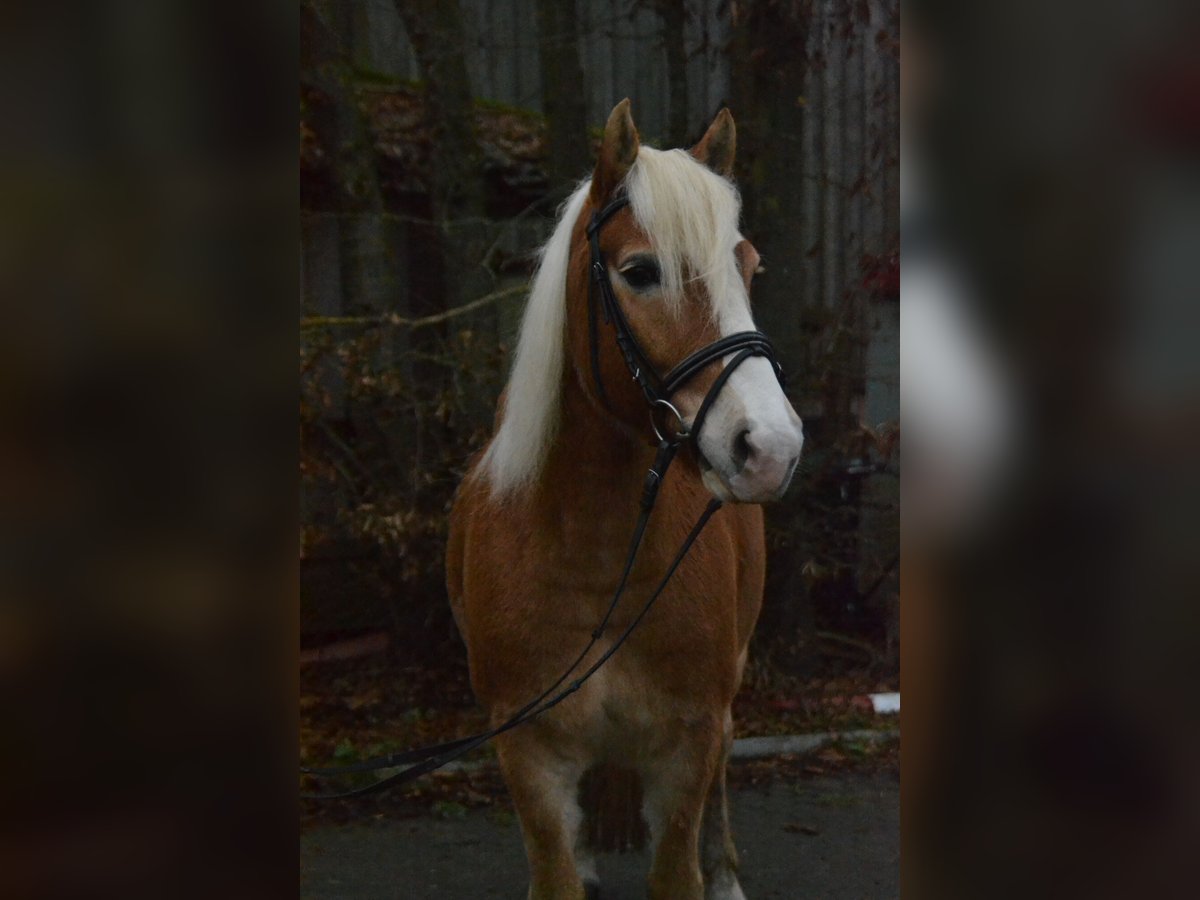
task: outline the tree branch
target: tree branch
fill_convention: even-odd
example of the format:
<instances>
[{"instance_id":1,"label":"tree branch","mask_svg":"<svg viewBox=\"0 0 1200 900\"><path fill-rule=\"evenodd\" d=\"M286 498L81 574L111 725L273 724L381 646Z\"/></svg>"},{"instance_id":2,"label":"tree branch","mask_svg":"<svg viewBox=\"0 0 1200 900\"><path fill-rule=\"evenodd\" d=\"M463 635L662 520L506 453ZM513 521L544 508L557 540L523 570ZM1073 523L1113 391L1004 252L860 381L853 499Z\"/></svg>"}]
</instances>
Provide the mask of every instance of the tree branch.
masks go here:
<instances>
[{"instance_id":1,"label":"tree branch","mask_svg":"<svg viewBox=\"0 0 1200 900\"><path fill-rule=\"evenodd\" d=\"M417 318L407 318L392 314L373 316L310 316L300 318L300 326L302 330L330 327L383 326L418 328L429 326L472 312L482 307L528 292L528 284L521 284L490 293L472 301L441 313Z\"/></svg>"}]
</instances>

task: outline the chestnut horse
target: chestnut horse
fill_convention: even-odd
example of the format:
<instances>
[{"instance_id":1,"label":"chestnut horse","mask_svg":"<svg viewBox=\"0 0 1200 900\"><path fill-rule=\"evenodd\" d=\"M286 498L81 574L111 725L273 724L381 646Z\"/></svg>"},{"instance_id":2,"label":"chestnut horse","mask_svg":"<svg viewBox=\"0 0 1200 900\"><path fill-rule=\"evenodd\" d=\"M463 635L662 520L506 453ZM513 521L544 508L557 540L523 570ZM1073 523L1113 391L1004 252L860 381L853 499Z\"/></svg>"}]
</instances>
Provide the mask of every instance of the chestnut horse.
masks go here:
<instances>
[{"instance_id":1,"label":"chestnut horse","mask_svg":"<svg viewBox=\"0 0 1200 900\"><path fill-rule=\"evenodd\" d=\"M594 370L589 332L589 217L619 196L630 202L610 216L598 236L613 294L646 358L659 373L722 336L754 329L748 296L758 254L738 232L740 201L731 181L736 128L724 109L691 151L641 148L626 99L609 116L595 172L571 196L543 253L525 313L510 379L499 404L495 434L462 483L453 508L447 562L448 596L467 647L473 688L495 726L546 689L587 645L620 577L646 471L656 455L646 404L608 327L601 325ZM583 898L599 891L585 820L632 782L640 786L641 810L652 840L651 898L742 898L726 810L725 767L732 740L731 703L740 682L764 587L763 503L785 491L802 447L802 428L767 359L757 355L736 367L713 402L698 439L666 476L622 602L610 622L618 633L629 624L668 567L686 534L713 497L731 503L715 515L637 631L581 689L549 712L496 738L500 764L520 819L530 870L530 898ZM689 425L729 358L717 358L672 398ZM601 640L583 663L588 666L607 648Z\"/></svg>"}]
</instances>

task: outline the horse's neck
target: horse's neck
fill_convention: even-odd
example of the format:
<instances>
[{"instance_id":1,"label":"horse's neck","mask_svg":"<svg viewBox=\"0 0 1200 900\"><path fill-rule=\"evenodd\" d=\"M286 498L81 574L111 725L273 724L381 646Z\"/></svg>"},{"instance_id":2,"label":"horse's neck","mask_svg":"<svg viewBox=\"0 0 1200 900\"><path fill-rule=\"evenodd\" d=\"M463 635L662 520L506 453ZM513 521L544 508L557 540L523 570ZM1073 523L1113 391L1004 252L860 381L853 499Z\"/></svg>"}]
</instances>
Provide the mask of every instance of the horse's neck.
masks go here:
<instances>
[{"instance_id":1,"label":"horse's neck","mask_svg":"<svg viewBox=\"0 0 1200 900\"><path fill-rule=\"evenodd\" d=\"M573 372L569 371L563 387L560 425L536 490L532 493L537 552L543 569L553 580L570 571L573 591L591 592L606 603L626 558L631 537L639 515L644 479L657 451L648 441L615 424L585 396ZM645 534L632 577L634 581L659 578L678 546L680 531L671 523L681 517L693 522L708 500L693 465L681 455L661 489L652 521Z\"/></svg>"},{"instance_id":2,"label":"horse's neck","mask_svg":"<svg viewBox=\"0 0 1200 900\"><path fill-rule=\"evenodd\" d=\"M553 493L590 494L611 499L628 494L636 498L645 472L654 455L653 449L645 440L635 437L625 428L615 423L585 395L574 372L568 367L562 390L560 425L548 456L544 478Z\"/></svg>"},{"instance_id":3,"label":"horse's neck","mask_svg":"<svg viewBox=\"0 0 1200 900\"><path fill-rule=\"evenodd\" d=\"M537 488L533 493L535 531L543 569L556 577L569 570L575 590L594 590L598 598L607 598L618 576L638 514L643 481L655 450L612 423L585 395L570 370L563 386L560 426L548 454ZM647 535L639 559L653 556L657 541L657 529Z\"/></svg>"}]
</instances>

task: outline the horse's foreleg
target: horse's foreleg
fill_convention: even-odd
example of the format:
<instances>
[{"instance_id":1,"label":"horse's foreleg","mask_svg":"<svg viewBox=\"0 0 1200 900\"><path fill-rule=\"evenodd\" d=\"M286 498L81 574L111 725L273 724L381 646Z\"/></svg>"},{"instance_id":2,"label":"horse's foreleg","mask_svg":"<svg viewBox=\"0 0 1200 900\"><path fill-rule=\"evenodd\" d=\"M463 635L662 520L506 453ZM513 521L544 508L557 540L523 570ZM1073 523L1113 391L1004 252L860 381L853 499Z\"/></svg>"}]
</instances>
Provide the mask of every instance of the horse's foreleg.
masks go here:
<instances>
[{"instance_id":1,"label":"horse's foreleg","mask_svg":"<svg viewBox=\"0 0 1200 900\"><path fill-rule=\"evenodd\" d=\"M646 820L650 828L653 850L653 858L649 878L649 897L653 900L702 900L704 893L699 847L702 813L717 765L722 756L723 730L720 719L715 717L710 721L682 725L669 744L671 749L643 772Z\"/></svg>"},{"instance_id":2,"label":"horse's foreleg","mask_svg":"<svg viewBox=\"0 0 1200 900\"><path fill-rule=\"evenodd\" d=\"M726 770L728 757L732 747L733 730L732 717L727 713L723 734L721 755L713 775L705 804L701 836L701 863L707 900L746 900L736 877L738 861L729 826L726 787Z\"/></svg>"},{"instance_id":3,"label":"horse's foreleg","mask_svg":"<svg viewBox=\"0 0 1200 900\"><path fill-rule=\"evenodd\" d=\"M529 900L585 900L584 886L576 867L574 853L582 819L577 793L583 766L551 752L538 736L537 731L527 726L497 738L497 749L503 773L513 799L521 826L530 872Z\"/></svg>"}]
</instances>

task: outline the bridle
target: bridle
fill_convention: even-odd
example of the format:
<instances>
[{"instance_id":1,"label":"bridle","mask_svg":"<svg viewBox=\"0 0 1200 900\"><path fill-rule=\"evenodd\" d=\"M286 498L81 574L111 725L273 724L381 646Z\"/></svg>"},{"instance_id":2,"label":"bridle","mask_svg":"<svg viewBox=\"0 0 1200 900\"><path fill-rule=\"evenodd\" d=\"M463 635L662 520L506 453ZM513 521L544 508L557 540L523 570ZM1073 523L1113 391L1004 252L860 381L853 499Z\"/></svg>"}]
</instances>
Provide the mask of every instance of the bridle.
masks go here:
<instances>
[{"instance_id":1,"label":"bridle","mask_svg":"<svg viewBox=\"0 0 1200 900\"><path fill-rule=\"evenodd\" d=\"M760 331L744 331L725 336L692 353L660 377L639 344L616 297L600 245L600 232L603 225L631 202L627 196L621 196L593 214L586 230L591 254L588 299L589 334L589 353L595 390L603 406L612 412L601 376L599 360L599 329L596 296L600 297L604 321L614 328L616 341L626 365L650 407L652 426L660 442L667 441L654 416L661 408L673 414L679 427L675 436L680 443L690 438L696 443L709 411L733 372L751 356L764 356L770 361L780 383L784 384L783 373L768 337ZM671 401L676 393L713 362L735 353L705 396L690 428L684 426L683 417Z\"/></svg>"},{"instance_id":2,"label":"bridle","mask_svg":"<svg viewBox=\"0 0 1200 900\"><path fill-rule=\"evenodd\" d=\"M723 505L719 499L711 500L688 534L661 580L642 608L611 646L575 680L562 687L600 640L622 596L648 524L658 490L675 455L688 440L698 449L699 434L711 407L737 367L755 355L768 358L782 386L785 379L768 337L759 331L745 331L726 336L688 355L661 378L639 345L615 295L599 243L600 230L609 219L631 201L623 195L592 215L587 229L591 258L588 298L590 360L596 392L604 408L612 412L600 373L596 294L600 297L605 323L614 327L615 339L630 372L649 405L652 428L658 440L658 453L644 480L639 514L619 582L605 613L584 649L554 683L499 725L478 734L435 745L378 757L354 764L330 768L300 768L306 774L334 776L405 766L402 770L361 788L329 795L309 795L305 799L337 799L376 792L390 785L411 781L467 753L500 734L541 715L574 693L619 649L655 603L710 518ZM671 400L678 391L712 363L733 354L707 392L689 429ZM662 408L675 416L678 429L663 432L654 416Z\"/></svg>"}]
</instances>

